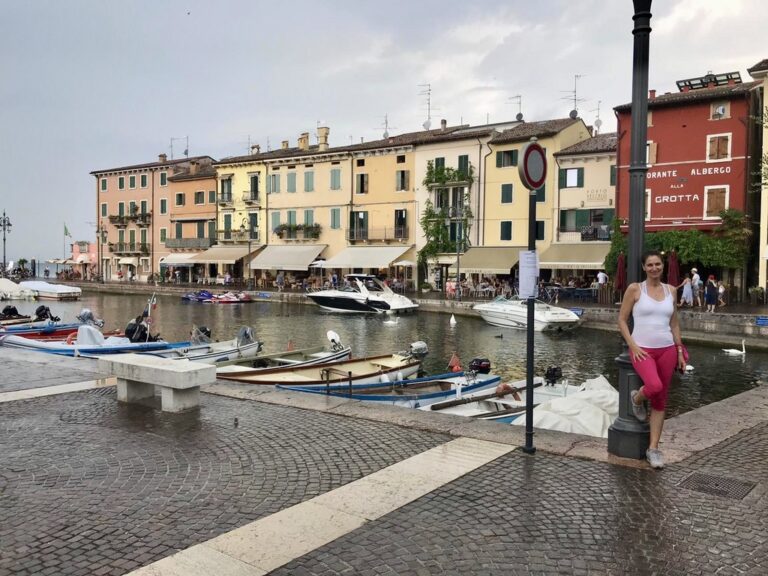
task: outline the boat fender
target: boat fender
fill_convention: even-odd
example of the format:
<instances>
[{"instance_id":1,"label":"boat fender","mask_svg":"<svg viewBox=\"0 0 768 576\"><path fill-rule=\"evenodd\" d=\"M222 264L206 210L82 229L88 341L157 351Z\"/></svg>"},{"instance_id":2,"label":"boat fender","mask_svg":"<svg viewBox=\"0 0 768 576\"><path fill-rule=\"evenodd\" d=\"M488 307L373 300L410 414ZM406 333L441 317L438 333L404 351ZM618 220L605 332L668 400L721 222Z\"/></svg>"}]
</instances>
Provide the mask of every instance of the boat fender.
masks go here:
<instances>
[{"instance_id":1,"label":"boat fender","mask_svg":"<svg viewBox=\"0 0 768 576\"><path fill-rule=\"evenodd\" d=\"M383 383L389 383L390 381L388 374L384 373L383 372L380 376L380 382Z\"/></svg>"},{"instance_id":2,"label":"boat fender","mask_svg":"<svg viewBox=\"0 0 768 576\"><path fill-rule=\"evenodd\" d=\"M456 363L451 368L451 372L455 373L460 372L464 371L463 370L460 364Z\"/></svg>"},{"instance_id":3,"label":"boat fender","mask_svg":"<svg viewBox=\"0 0 768 576\"><path fill-rule=\"evenodd\" d=\"M77 333L73 332L67 336L66 341L66 345L70 345L74 344L76 339Z\"/></svg>"}]
</instances>

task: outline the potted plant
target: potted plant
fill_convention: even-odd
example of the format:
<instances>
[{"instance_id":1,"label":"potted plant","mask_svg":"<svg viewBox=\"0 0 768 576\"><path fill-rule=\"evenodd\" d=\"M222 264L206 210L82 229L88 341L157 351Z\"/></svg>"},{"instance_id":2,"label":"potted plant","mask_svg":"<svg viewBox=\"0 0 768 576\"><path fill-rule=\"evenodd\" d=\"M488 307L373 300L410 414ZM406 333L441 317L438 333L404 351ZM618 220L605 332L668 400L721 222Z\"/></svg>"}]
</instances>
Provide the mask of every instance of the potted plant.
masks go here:
<instances>
[{"instance_id":1,"label":"potted plant","mask_svg":"<svg viewBox=\"0 0 768 576\"><path fill-rule=\"evenodd\" d=\"M421 282L419 286L422 293L426 293L430 292L433 288L432 284L428 282L424 281L425 282Z\"/></svg>"},{"instance_id":2,"label":"potted plant","mask_svg":"<svg viewBox=\"0 0 768 576\"><path fill-rule=\"evenodd\" d=\"M760 286L753 286L748 289L751 304L754 305L762 304L764 301L765 293L765 289Z\"/></svg>"}]
</instances>

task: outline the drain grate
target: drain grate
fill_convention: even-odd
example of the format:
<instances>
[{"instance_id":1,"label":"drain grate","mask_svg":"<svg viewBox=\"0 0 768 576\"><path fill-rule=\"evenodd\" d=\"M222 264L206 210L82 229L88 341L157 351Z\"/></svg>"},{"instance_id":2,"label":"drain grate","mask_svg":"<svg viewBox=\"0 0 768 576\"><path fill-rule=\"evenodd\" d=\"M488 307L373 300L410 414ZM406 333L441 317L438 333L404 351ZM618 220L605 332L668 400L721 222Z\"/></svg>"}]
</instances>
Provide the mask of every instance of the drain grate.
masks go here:
<instances>
[{"instance_id":1,"label":"drain grate","mask_svg":"<svg viewBox=\"0 0 768 576\"><path fill-rule=\"evenodd\" d=\"M751 490L755 487L756 483L744 481L701 473L692 473L681 481L678 486L692 490L730 499L742 499L748 495Z\"/></svg>"}]
</instances>

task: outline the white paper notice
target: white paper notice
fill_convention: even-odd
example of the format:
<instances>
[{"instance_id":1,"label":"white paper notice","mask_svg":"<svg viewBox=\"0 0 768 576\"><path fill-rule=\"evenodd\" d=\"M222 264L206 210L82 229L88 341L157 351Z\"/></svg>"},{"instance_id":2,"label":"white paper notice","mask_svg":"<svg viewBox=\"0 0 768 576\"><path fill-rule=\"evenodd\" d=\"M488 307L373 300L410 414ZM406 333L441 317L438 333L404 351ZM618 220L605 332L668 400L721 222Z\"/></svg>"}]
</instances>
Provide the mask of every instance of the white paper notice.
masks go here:
<instances>
[{"instance_id":1,"label":"white paper notice","mask_svg":"<svg viewBox=\"0 0 768 576\"><path fill-rule=\"evenodd\" d=\"M535 251L520 251L519 256L519 269L520 273L519 280L519 297L524 299L537 297L538 293L539 262L537 252Z\"/></svg>"}]
</instances>

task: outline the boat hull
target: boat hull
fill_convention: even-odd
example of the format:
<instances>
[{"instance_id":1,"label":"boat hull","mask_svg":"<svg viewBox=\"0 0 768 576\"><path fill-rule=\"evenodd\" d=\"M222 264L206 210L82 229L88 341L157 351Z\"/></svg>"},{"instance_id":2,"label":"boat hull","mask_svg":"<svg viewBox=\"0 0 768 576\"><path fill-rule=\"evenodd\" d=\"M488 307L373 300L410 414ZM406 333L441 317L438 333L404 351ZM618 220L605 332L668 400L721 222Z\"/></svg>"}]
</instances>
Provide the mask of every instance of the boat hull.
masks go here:
<instances>
[{"instance_id":1,"label":"boat hull","mask_svg":"<svg viewBox=\"0 0 768 576\"><path fill-rule=\"evenodd\" d=\"M348 359L351 354L351 347L346 347L339 350L326 351L323 346L310 349L289 351L266 355L258 355L252 358L225 362L224 365L217 366L217 374L252 372L283 366L297 368L341 361Z\"/></svg>"},{"instance_id":2,"label":"boat hull","mask_svg":"<svg viewBox=\"0 0 768 576\"><path fill-rule=\"evenodd\" d=\"M494 326L517 329L527 329L527 304L523 301L495 301L490 303L477 305L473 307L487 323ZM537 302L534 314L534 331L542 332L547 331L559 331L570 330L579 326L580 320L578 316L569 310Z\"/></svg>"}]
</instances>

